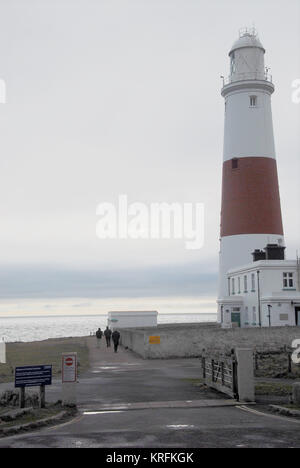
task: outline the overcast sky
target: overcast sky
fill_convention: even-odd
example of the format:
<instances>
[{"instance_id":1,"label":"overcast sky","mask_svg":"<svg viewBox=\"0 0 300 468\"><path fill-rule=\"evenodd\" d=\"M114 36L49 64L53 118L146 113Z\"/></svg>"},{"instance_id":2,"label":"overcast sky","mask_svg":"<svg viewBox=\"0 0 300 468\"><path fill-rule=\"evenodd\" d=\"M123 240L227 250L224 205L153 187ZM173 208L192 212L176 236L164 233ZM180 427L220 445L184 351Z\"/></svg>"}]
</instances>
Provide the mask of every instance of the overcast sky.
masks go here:
<instances>
[{"instance_id":1,"label":"overcast sky","mask_svg":"<svg viewBox=\"0 0 300 468\"><path fill-rule=\"evenodd\" d=\"M271 67L276 90L272 102L283 216L288 255L292 259L300 245L299 201L300 106L292 102L292 81L300 77L300 0L226 0L47 0L0 0L0 78L6 82L8 102L0 105L0 180L1 214L0 245L1 250L0 289L1 296L44 295L114 295L189 294L214 294L217 287L224 111L220 75L229 73L228 53L241 27L255 25L266 51L266 64ZM127 194L129 202L196 202L205 204L205 241L202 250L186 250L182 240L99 240L96 236L96 206L102 202L116 203L120 194Z\"/></svg>"}]
</instances>

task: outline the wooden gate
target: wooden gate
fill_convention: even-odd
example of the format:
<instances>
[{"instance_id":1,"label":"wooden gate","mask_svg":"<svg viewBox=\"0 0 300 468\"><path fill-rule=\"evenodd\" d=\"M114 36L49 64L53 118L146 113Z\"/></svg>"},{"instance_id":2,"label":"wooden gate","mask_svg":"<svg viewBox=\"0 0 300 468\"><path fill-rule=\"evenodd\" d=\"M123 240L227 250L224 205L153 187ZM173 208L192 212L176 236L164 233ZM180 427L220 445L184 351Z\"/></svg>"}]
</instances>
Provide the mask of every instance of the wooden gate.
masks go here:
<instances>
[{"instance_id":1,"label":"wooden gate","mask_svg":"<svg viewBox=\"0 0 300 468\"><path fill-rule=\"evenodd\" d=\"M223 356L215 356L212 358L202 354L201 360L202 364L202 375L207 385L217 390L227 394L234 399L238 399L237 369L237 362L236 357L233 352L229 357Z\"/></svg>"}]
</instances>

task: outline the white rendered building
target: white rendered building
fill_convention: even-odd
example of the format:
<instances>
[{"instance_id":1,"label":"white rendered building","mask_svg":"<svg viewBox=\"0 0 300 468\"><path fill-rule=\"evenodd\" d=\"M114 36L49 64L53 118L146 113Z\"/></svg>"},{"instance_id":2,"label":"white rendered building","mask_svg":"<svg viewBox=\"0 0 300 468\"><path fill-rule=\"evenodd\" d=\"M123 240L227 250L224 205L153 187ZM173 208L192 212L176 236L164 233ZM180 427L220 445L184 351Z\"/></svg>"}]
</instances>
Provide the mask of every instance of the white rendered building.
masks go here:
<instances>
[{"instance_id":1,"label":"white rendered building","mask_svg":"<svg viewBox=\"0 0 300 468\"><path fill-rule=\"evenodd\" d=\"M226 275L227 287L227 295L218 300L220 310L222 327L226 328L239 327L300 326L300 264L298 260L271 259L259 259L264 256L262 251L256 250L253 254L256 261L229 270ZM267 252L268 247L264 250Z\"/></svg>"},{"instance_id":2,"label":"white rendered building","mask_svg":"<svg viewBox=\"0 0 300 468\"><path fill-rule=\"evenodd\" d=\"M132 328L135 327L157 327L157 321L158 311L112 311L108 313L108 321L107 323L110 329Z\"/></svg>"}]
</instances>

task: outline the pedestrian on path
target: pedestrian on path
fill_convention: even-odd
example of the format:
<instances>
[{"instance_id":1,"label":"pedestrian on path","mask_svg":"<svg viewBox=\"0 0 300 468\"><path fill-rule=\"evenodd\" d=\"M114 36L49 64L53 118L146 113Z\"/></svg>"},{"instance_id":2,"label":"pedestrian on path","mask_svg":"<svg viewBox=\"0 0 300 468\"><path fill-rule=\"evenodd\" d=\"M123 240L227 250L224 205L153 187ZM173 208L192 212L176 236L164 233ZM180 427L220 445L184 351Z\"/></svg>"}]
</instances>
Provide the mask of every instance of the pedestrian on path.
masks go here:
<instances>
[{"instance_id":1,"label":"pedestrian on path","mask_svg":"<svg viewBox=\"0 0 300 468\"><path fill-rule=\"evenodd\" d=\"M116 330L114 330L112 334L112 338L114 345L114 352L117 353L118 346L119 344L120 337L120 333Z\"/></svg>"},{"instance_id":2,"label":"pedestrian on path","mask_svg":"<svg viewBox=\"0 0 300 468\"><path fill-rule=\"evenodd\" d=\"M103 334L101 329L100 326L96 332L97 346L98 349L100 347L102 336Z\"/></svg>"},{"instance_id":3,"label":"pedestrian on path","mask_svg":"<svg viewBox=\"0 0 300 468\"><path fill-rule=\"evenodd\" d=\"M104 332L104 337L105 335L107 347L110 347L111 345L111 340L112 332L109 328L108 326L107 326Z\"/></svg>"}]
</instances>

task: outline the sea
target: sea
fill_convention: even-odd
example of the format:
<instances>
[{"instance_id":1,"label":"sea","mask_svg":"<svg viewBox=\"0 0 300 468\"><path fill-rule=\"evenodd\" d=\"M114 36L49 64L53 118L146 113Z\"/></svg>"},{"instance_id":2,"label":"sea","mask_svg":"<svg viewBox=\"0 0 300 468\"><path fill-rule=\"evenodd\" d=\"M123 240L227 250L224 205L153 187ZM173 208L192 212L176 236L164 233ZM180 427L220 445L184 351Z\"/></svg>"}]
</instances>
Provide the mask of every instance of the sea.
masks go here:
<instances>
[{"instance_id":1,"label":"sea","mask_svg":"<svg viewBox=\"0 0 300 468\"><path fill-rule=\"evenodd\" d=\"M0 317L0 341L11 342L25 342L40 341L52 338L86 336L93 334L99 327L103 329L107 326L107 315L79 315L75 316L52 316ZM187 323L216 321L216 314L158 314L158 324L177 323Z\"/></svg>"},{"instance_id":2,"label":"sea","mask_svg":"<svg viewBox=\"0 0 300 468\"><path fill-rule=\"evenodd\" d=\"M217 320L215 298L126 298L114 300L72 298L74 299L65 299L5 300L0 301L0 341L11 342L25 342L40 341L52 338L87 336L94 334L99 327L103 329L107 326L108 311L115 310L158 310L158 324L179 323L195 323L213 321Z\"/></svg>"}]
</instances>

